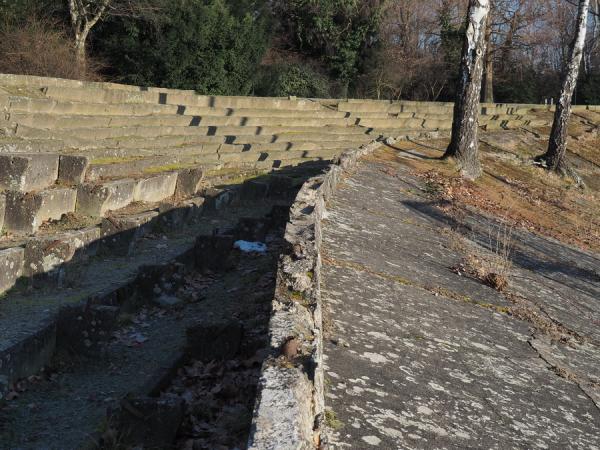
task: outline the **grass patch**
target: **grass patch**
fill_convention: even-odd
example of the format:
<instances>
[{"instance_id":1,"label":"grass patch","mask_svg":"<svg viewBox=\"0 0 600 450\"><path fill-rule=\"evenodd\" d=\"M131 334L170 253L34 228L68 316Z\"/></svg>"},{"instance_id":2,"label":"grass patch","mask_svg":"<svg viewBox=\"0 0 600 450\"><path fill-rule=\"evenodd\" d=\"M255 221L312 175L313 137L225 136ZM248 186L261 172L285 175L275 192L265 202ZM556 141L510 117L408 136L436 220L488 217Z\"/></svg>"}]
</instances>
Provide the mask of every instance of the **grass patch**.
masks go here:
<instances>
[{"instance_id":1,"label":"grass patch","mask_svg":"<svg viewBox=\"0 0 600 450\"><path fill-rule=\"evenodd\" d=\"M330 428L334 430L337 430L343 428L344 424L337 417L334 411L327 409L324 414L325 416L325 424Z\"/></svg>"}]
</instances>

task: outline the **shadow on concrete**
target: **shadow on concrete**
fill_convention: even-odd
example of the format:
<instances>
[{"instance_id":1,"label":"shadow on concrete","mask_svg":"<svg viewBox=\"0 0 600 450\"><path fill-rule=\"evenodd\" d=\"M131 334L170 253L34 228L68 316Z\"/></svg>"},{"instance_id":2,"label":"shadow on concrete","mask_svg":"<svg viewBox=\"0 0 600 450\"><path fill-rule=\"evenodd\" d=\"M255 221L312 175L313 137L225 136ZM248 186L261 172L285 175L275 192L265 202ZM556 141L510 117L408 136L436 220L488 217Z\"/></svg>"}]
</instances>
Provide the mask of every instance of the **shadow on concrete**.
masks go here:
<instances>
[{"instance_id":1,"label":"shadow on concrete","mask_svg":"<svg viewBox=\"0 0 600 450\"><path fill-rule=\"evenodd\" d=\"M507 243L511 247L510 258L514 265L541 275L565 286L588 295L597 297L600 291L600 259L596 256L542 236L534 234L524 230L516 230L509 227L500 220L472 212L467 212L462 223L440 210L441 203L434 201L406 201L402 203L427 220L439 226L450 227L489 251L493 252Z\"/></svg>"}]
</instances>

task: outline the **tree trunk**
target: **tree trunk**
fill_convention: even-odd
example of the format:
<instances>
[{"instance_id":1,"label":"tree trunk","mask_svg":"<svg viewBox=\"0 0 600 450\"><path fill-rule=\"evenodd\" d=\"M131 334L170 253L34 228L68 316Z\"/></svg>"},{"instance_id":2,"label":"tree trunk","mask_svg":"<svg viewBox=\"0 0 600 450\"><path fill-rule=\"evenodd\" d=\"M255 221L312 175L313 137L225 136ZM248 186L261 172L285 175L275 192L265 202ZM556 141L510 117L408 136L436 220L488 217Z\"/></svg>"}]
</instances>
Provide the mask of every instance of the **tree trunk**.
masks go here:
<instances>
[{"instance_id":1,"label":"tree trunk","mask_svg":"<svg viewBox=\"0 0 600 450\"><path fill-rule=\"evenodd\" d=\"M490 9L490 0L469 0L468 20L466 33L462 51L460 71L454 110L451 142L445 153L443 158L454 157L458 163L463 176L470 179L475 179L481 175L481 168L478 156L478 121L480 110L480 98L484 56L485 52L485 32L487 20Z\"/></svg>"},{"instance_id":2,"label":"tree trunk","mask_svg":"<svg viewBox=\"0 0 600 450\"><path fill-rule=\"evenodd\" d=\"M87 71L87 62L86 47L87 33L78 33L75 38L76 61L78 68L79 76L84 76Z\"/></svg>"},{"instance_id":3,"label":"tree trunk","mask_svg":"<svg viewBox=\"0 0 600 450\"><path fill-rule=\"evenodd\" d=\"M572 98L576 85L583 53L586 36L587 26L587 20L590 0L579 0L578 14L576 26L576 34L569 50L569 58L563 76L561 93L557 102L552 129L547 152L537 159L545 161L547 169L564 174L570 174L571 171L566 160L566 156L568 129L568 122L571 114Z\"/></svg>"},{"instance_id":4,"label":"tree trunk","mask_svg":"<svg viewBox=\"0 0 600 450\"><path fill-rule=\"evenodd\" d=\"M483 83L483 90L482 101L485 103L494 103L493 87L494 73L494 50L492 44L492 33L491 20L492 14L489 14L485 32L485 43L486 47L485 60L485 75Z\"/></svg>"}]
</instances>

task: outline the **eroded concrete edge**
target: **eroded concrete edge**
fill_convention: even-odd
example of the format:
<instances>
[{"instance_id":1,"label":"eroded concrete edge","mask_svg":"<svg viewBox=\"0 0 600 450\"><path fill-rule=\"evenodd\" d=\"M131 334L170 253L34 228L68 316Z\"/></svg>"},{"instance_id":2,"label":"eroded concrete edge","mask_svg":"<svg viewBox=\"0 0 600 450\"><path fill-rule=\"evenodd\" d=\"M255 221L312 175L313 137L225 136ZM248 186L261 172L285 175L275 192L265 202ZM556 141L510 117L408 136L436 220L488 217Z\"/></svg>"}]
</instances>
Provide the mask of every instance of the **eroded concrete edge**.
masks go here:
<instances>
[{"instance_id":1,"label":"eroded concrete edge","mask_svg":"<svg viewBox=\"0 0 600 450\"><path fill-rule=\"evenodd\" d=\"M360 158L373 152L384 144L379 139L368 144L345 152L331 164L327 173L312 178L305 182L290 209L290 215L284 238L286 246L279 260L276 286L269 329L270 343L272 355L263 365L261 378L259 384L248 448L253 450L310 449L320 446L320 433L324 410L323 333L321 306L321 225L325 212L325 204L334 192L343 173L353 169Z\"/></svg>"}]
</instances>

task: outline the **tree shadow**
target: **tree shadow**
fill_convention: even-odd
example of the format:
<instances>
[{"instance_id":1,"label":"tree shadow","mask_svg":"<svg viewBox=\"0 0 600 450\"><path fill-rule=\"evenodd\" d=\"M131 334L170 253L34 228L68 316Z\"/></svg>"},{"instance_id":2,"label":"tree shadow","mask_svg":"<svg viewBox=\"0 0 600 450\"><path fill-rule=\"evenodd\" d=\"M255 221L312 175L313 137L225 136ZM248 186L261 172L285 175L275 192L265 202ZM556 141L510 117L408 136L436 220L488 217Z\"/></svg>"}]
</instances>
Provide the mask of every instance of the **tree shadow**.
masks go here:
<instances>
[{"instance_id":1,"label":"tree shadow","mask_svg":"<svg viewBox=\"0 0 600 450\"><path fill-rule=\"evenodd\" d=\"M506 224L497 219L470 211L466 213L464 220L460 222L451 216L440 210L441 203L433 201L411 201L401 202L406 206L417 213L422 217L440 226L448 226L460 232L465 237L491 252L495 252L504 245L510 245L511 249L510 258L513 264L520 268L533 272L550 279L567 287L593 297L597 298L600 292L600 261L598 257L545 237L531 233L525 230L516 230L508 228Z\"/></svg>"}]
</instances>

